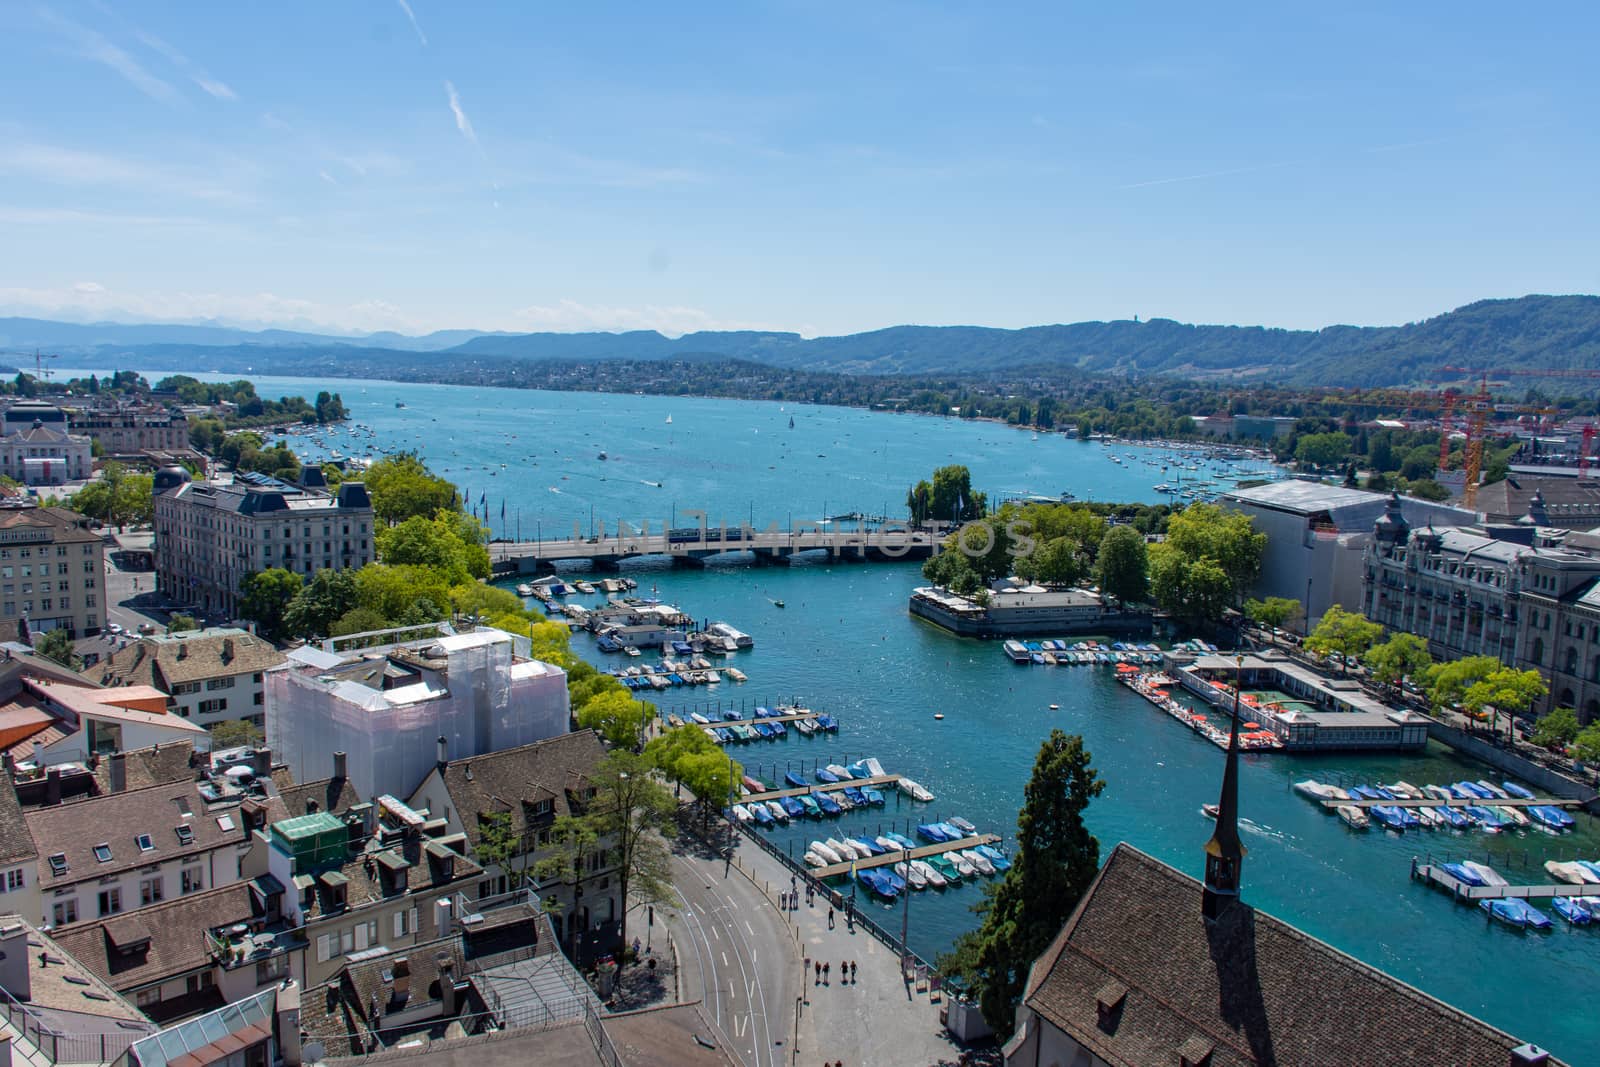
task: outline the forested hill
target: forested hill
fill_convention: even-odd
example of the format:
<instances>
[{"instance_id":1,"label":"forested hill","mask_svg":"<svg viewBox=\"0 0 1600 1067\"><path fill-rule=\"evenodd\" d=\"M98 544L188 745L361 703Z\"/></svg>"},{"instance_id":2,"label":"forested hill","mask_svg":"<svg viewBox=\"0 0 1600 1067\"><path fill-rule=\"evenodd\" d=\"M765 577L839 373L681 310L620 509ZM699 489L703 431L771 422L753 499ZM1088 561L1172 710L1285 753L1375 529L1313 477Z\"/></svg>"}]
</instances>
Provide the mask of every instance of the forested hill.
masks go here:
<instances>
[{"instance_id":1,"label":"forested hill","mask_svg":"<svg viewBox=\"0 0 1600 1067\"><path fill-rule=\"evenodd\" d=\"M655 333L496 336L478 338L450 351L464 354L530 359L666 358L705 353L789 367L871 374L988 373L1029 366L1068 366L1094 372L1141 372L1202 378L1221 376L1285 383L1379 386L1434 382L1443 366L1462 365L1504 371L1600 368L1600 296L1529 296L1518 299L1482 301L1422 322L1396 327L1332 326L1316 331L1183 324L1169 320L1094 322L1006 330L977 327L902 326L853 335L807 339L784 333L698 333L671 340Z\"/></svg>"},{"instance_id":2,"label":"forested hill","mask_svg":"<svg viewBox=\"0 0 1600 1067\"><path fill-rule=\"evenodd\" d=\"M1481 301L1419 323L1389 327L1332 326L1316 331L1184 324L1169 320L1092 322L1008 330L979 327L900 326L860 334L809 339L785 332L702 332L671 339L655 332L475 335L450 331L415 339L387 333L360 338L331 338L272 331L255 334L223 328L126 327L109 324L81 327L30 320L0 320L0 346L12 350L52 342L33 337L54 332L57 352L149 360L155 368L180 355L225 370L269 361L285 370L379 362L397 350L432 348L427 359L483 365L499 361L740 360L788 369L879 375L1012 375L1027 369L1169 375L1197 379L1221 378L1275 384L1360 386L1429 385L1466 376L1441 370L1450 365L1488 369L1515 381L1519 371L1600 369L1600 296L1536 296ZM1594 392L1599 382L1574 378L1559 391Z\"/></svg>"}]
</instances>

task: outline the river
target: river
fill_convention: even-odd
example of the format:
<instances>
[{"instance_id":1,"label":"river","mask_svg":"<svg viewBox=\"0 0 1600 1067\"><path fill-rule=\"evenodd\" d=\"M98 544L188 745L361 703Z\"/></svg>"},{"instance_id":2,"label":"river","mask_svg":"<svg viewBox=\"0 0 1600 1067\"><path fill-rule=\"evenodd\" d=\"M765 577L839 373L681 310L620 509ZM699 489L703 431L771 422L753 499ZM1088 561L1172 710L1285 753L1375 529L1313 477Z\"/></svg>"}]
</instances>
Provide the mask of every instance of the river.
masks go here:
<instances>
[{"instance_id":1,"label":"river","mask_svg":"<svg viewBox=\"0 0 1600 1067\"><path fill-rule=\"evenodd\" d=\"M1199 809L1219 791L1221 753L1114 682L1108 668L1015 667L994 643L956 638L907 614L906 599L919 580L917 566L823 563L778 567L715 566L697 571L630 563L628 573L697 618L724 619L755 637L755 647L729 658L751 677L747 684L668 692L654 699L666 708L719 699L745 706L795 699L840 718L837 736L740 745L736 757L769 781L785 769L873 756L931 788L938 800L921 811L894 796L884 808L823 828L813 824L771 832L785 850L821 835L957 814L1011 839L1020 797L1040 741L1055 727L1082 734L1107 788L1087 817L1105 852L1122 839L1198 877L1210 824ZM1070 492L1080 498L1156 501L1168 450L1083 442L979 422L775 403L500 390L374 382L254 378L262 395L340 391L355 422L373 430L327 436L327 445L357 455L374 446L413 448L485 506L497 534L529 536L596 522L683 522L686 509L762 524L852 512L901 514L906 486L942 463L965 462L989 497ZM1379 968L1575 1063L1600 1064L1586 993L1600 985L1600 933L1557 925L1547 934L1517 935L1407 878L1413 856L1485 857L1517 881L1547 858L1600 858L1600 830L1588 815L1563 839L1532 831L1498 836L1354 832L1289 790L1297 779L1434 782L1490 776L1488 770L1434 745L1414 756L1249 756L1241 774L1246 900ZM910 904L910 945L930 959L975 922L976 887L916 894ZM580 633L573 647L599 664L618 667ZM881 924L898 931L902 913L870 904Z\"/></svg>"}]
</instances>

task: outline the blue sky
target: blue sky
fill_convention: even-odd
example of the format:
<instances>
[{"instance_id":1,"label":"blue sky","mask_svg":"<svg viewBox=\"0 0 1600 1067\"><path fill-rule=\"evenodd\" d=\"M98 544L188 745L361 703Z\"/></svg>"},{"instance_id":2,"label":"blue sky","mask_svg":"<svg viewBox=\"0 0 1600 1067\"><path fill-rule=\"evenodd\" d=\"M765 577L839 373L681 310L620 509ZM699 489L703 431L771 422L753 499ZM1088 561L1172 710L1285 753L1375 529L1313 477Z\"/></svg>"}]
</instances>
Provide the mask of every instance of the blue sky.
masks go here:
<instances>
[{"instance_id":1,"label":"blue sky","mask_svg":"<svg viewBox=\"0 0 1600 1067\"><path fill-rule=\"evenodd\" d=\"M21 2L0 6L0 314L372 330L784 328L829 335L907 322L1009 326L1136 316L1305 327L1413 321L1482 297L1598 290L1594 44L1600 13L1593 5L1547 5L1534 16L1487 4L1206 5L805 3L447 4L433 0L253 4Z\"/></svg>"}]
</instances>

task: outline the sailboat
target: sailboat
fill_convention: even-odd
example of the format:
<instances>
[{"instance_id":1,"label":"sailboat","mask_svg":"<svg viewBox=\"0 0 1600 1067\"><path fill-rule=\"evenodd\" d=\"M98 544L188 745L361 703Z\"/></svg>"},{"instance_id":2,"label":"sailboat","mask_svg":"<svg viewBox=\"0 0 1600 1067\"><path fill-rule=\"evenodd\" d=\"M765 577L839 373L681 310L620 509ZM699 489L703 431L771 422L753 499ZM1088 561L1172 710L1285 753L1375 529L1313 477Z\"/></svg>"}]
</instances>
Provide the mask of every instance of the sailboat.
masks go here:
<instances>
[{"instance_id":1,"label":"sailboat","mask_svg":"<svg viewBox=\"0 0 1600 1067\"><path fill-rule=\"evenodd\" d=\"M790 416L788 425L790 430L795 428L795 424L794 420L792 416Z\"/></svg>"},{"instance_id":2,"label":"sailboat","mask_svg":"<svg viewBox=\"0 0 1600 1067\"><path fill-rule=\"evenodd\" d=\"M672 415L669 413L665 419L665 424L671 425L673 421Z\"/></svg>"}]
</instances>

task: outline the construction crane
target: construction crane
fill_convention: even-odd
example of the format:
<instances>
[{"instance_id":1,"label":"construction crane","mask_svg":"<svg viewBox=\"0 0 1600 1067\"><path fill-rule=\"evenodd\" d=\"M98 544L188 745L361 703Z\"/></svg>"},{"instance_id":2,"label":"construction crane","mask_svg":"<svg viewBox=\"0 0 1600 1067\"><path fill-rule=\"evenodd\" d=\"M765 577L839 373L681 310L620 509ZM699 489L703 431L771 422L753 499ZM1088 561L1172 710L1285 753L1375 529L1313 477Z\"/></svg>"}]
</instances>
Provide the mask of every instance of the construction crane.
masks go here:
<instances>
[{"instance_id":1,"label":"construction crane","mask_svg":"<svg viewBox=\"0 0 1600 1067\"><path fill-rule=\"evenodd\" d=\"M35 364L36 369L34 379L40 381L47 381L50 372L45 365L45 361L51 361L61 358L55 353L44 353L36 348L31 353L17 350L4 350L0 354L25 357L31 356Z\"/></svg>"},{"instance_id":2,"label":"construction crane","mask_svg":"<svg viewBox=\"0 0 1600 1067\"><path fill-rule=\"evenodd\" d=\"M1469 508L1475 505L1477 486L1482 471L1483 437L1489 418L1496 410L1489 388L1491 378L1531 377L1546 378L1581 378L1600 379L1600 370L1571 369L1496 370L1443 365L1441 371L1467 374L1480 380L1479 391L1468 398L1467 440L1465 450L1466 483L1462 497ZM1592 426L1584 431L1584 442L1580 447L1579 478L1583 477L1587 466L1585 460L1594 432ZM1544 419L1555 413L1555 408L1536 408ZM1511 410L1529 410L1524 407Z\"/></svg>"}]
</instances>

